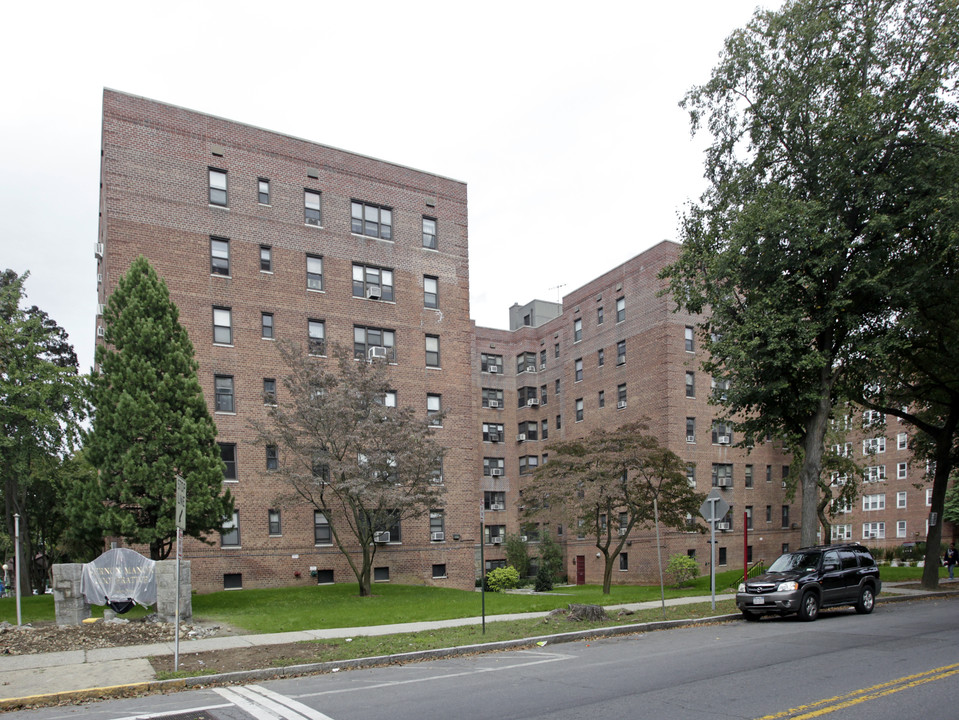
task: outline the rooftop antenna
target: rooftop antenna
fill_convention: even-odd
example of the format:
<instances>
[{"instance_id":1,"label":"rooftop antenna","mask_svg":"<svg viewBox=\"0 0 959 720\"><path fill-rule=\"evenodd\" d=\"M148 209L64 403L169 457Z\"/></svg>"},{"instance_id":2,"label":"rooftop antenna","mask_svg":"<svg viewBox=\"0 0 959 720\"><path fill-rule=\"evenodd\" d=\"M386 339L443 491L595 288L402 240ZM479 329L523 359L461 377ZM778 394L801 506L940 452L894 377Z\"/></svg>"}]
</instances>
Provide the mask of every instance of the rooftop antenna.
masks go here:
<instances>
[{"instance_id":1,"label":"rooftop antenna","mask_svg":"<svg viewBox=\"0 0 959 720\"><path fill-rule=\"evenodd\" d=\"M548 289L549 290L556 290L557 292L557 304L561 303L560 289L566 286L565 282L556 286L554 286Z\"/></svg>"}]
</instances>

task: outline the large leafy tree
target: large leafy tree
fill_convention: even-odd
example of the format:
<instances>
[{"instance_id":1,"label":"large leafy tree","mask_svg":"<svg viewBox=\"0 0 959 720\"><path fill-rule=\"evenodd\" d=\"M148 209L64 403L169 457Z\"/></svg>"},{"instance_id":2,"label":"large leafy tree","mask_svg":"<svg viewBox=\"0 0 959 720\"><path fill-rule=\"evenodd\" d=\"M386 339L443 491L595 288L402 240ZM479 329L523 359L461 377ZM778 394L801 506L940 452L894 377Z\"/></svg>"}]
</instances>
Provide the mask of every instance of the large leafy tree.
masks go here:
<instances>
[{"instance_id":1,"label":"large leafy tree","mask_svg":"<svg viewBox=\"0 0 959 720\"><path fill-rule=\"evenodd\" d=\"M444 487L437 479L442 466L443 451L430 429L439 416L423 417L410 408L398 408L386 398L394 397L386 363L357 361L349 350L332 345L329 359L312 356L299 345L281 342L277 345L290 373L283 380L286 392L270 410L268 421L255 426L262 443L278 448L278 472L288 483L290 493L278 502L305 502L323 515L330 528L331 540L344 555L356 577L360 596L370 596L373 561L380 546L375 535L441 507Z\"/></svg>"},{"instance_id":2,"label":"large leafy tree","mask_svg":"<svg viewBox=\"0 0 959 720\"><path fill-rule=\"evenodd\" d=\"M695 492L687 479L685 462L648 433L646 424L630 423L611 431L597 430L582 438L551 443L548 447L549 462L541 466L523 490L525 512L530 518L544 513L561 515L569 525L595 540L595 545L604 558L603 593L609 595L613 566L634 527L649 526L654 520L654 500L658 509L659 521L669 527L683 529L687 527L688 517L697 513L704 496Z\"/></svg>"},{"instance_id":3,"label":"large leafy tree","mask_svg":"<svg viewBox=\"0 0 959 720\"><path fill-rule=\"evenodd\" d=\"M85 384L77 369L77 359L65 331L36 306L23 308L25 275L20 276L7 269L0 277L0 489L4 510L4 526L12 547L15 533L15 514L19 514L21 573L21 592L28 595L33 588L42 589L44 581L43 569L48 565L47 547L53 539L45 531L45 508L56 503L52 476L78 438L79 424L85 416Z\"/></svg>"},{"instance_id":4,"label":"large leafy tree","mask_svg":"<svg viewBox=\"0 0 959 720\"><path fill-rule=\"evenodd\" d=\"M896 276L895 258L904 236L919 222L916 212L934 212L934 182L942 136L955 130L958 29L956 0L794 0L777 12L758 12L747 26L731 35L708 83L692 89L684 99L695 130L705 122L714 138L706 159L707 192L686 213L681 226L683 246L678 262L666 271L678 304L695 313L708 313L701 325L710 358L704 369L732 383L722 402L750 443L772 434L799 450L802 463L798 479L802 497L802 545L815 544L824 435L838 397L837 384L859 347L863 330L889 318L888 288Z\"/></svg>"},{"instance_id":5,"label":"large leafy tree","mask_svg":"<svg viewBox=\"0 0 959 720\"><path fill-rule=\"evenodd\" d=\"M105 534L120 536L130 543L149 545L151 559L159 560L168 557L175 542L175 491L177 474L185 478L187 485L186 534L208 543L207 535L218 534L226 518L232 515L233 499L223 488L223 465L215 439L216 431L200 386L192 346L165 285L144 257L137 257L110 297L104 313L105 343L96 348L97 371L92 377L92 397L95 408L91 432L85 440L86 459L100 471L100 489L104 503L101 520Z\"/></svg>"}]
</instances>

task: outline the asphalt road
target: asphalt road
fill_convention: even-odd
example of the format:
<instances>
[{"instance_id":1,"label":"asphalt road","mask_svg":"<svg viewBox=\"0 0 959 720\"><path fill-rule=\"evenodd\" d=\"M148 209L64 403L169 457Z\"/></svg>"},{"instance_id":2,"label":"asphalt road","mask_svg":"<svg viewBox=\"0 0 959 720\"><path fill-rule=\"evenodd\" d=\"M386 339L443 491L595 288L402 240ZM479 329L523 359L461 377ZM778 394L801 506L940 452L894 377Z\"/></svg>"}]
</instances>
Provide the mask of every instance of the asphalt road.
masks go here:
<instances>
[{"instance_id":1,"label":"asphalt road","mask_svg":"<svg viewBox=\"0 0 959 720\"><path fill-rule=\"evenodd\" d=\"M880 604L872 615L861 616L847 609L824 611L814 624L779 618L750 623L740 621L586 642L551 644L531 650L503 652L368 670L347 671L319 676L105 702L71 708L53 708L15 713L18 717L35 719L127 720L166 716L168 720L238 719L339 720L446 720L450 718L547 719L554 720L636 718L814 718L849 719L959 718L959 597Z\"/></svg>"}]
</instances>

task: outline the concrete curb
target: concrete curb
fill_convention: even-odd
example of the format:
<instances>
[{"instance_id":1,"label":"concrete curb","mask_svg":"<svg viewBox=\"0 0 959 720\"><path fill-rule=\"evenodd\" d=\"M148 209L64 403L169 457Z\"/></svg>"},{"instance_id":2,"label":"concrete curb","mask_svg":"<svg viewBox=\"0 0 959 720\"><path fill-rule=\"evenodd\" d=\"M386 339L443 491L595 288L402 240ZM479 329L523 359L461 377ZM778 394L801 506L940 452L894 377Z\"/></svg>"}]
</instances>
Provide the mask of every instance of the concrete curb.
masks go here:
<instances>
[{"instance_id":1,"label":"concrete curb","mask_svg":"<svg viewBox=\"0 0 959 720\"><path fill-rule=\"evenodd\" d=\"M88 701L130 697L151 693L162 693L214 686L244 683L399 664L537 646L539 642L557 644L610 637L739 620L742 616L738 612L702 618L645 622L523 638L512 640L362 658L224 673L93 688L17 698L0 699L0 712L69 704ZM896 595L881 595L876 604L881 604L959 595L959 589L933 592L917 591Z\"/></svg>"}]
</instances>

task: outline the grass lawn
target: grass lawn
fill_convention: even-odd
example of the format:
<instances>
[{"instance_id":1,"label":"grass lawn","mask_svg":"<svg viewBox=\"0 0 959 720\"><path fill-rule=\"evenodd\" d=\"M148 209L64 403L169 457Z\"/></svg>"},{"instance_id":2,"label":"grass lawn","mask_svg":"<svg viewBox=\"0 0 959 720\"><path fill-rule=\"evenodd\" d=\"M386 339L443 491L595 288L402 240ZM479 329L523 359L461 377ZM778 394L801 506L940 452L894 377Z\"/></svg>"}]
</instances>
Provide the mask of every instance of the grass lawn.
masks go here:
<instances>
[{"instance_id":1,"label":"grass lawn","mask_svg":"<svg viewBox=\"0 0 959 720\"><path fill-rule=\"evenodd\" d=\"M197 620L233 625L252 634L326 628L353 627L480 616L481 612L481 593L430 587L375 584L373 598L359 598L354 582L327 586L227 591L193 596L193 614ZM487 617L509 613L547 611L575 603L610 605L660 600L660 589L656 586L613 586L610 595L604 596L599 585L556 587L553 593L536 595L485 593L485 610ZM23 623L52 622L55 618L53 595L21 598ZM704 575L683 589L666 587L666 598L710 594L710 578ZM923 568L881 566L882 579L886 581L920 580ZM741 575L737 570L716 574L717 594L735 589ZM16 623L15 598L2 598L0 602L0 621ZM141 617L152 611L137 607L124 617ZM687 617L693 611L691 605L673 609ZM93 616L102 616L103 607L93 606ZM652 619L662 619L662 609L655 609Z\"/></svg>"}]
</instances>

